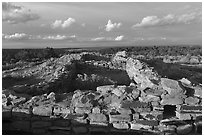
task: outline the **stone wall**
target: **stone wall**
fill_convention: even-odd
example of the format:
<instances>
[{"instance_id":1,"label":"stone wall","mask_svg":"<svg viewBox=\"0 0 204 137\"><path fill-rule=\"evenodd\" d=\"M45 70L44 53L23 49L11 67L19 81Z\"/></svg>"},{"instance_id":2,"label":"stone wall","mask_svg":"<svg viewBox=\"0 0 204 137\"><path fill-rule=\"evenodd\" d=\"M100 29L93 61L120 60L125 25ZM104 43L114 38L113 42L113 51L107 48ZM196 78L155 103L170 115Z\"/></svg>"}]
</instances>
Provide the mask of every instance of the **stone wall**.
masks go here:
<instances>
[{"instance_id":1,"label":"stone wall","mask_svg":"<svg viewBox=\"0 0 204 137\"><path fill-rule=\"evenodd\" d=\"M81 134L201 134L202 129L201 124L201 120L199 116L192 119L195 119L190 121L186 120L168 120L170 121L161 120L162 114L155 111L150 112L152 113L130 114L106 115L101 113L97 113L96 108L92 113L86 114L68 113L65 118L61 118L54 116L42 116L34 115L28 112L16 112L16 110L3 110L3 125L2 123L3 134L10 134L14 133L25 134ZM140 120L139 117L142 116L149 118L149 120ZM182 119L187 116L182 115Z\"/></svg>"},{"instance_id":2,"label":"stone wall","mask_svg":"<svg viewBox=\"0 0 204 137\"><path fill-rule=\"evenodd\" d=\"M184 103L179 105L172 104L172 105L167 104L161 105L155 99L151 98L146 102L133 99L140 97L142 93L128 86L118 86L110 85L108 86L102 86L97 88L97 91L81 91L79 90L75 91L73 95L64 95L63 101L56 101L59 97L54 93L46 94L34 97L30 100L26 101L19 98L17 103L17 98L6 102L3 107L3 122L2 126L3 130L3 134L57 134L146 134L174 134L202 134L202 107L200 104L194 105ZM70 100L66 99L70 96Z\"/></svg>"}]
</instances>

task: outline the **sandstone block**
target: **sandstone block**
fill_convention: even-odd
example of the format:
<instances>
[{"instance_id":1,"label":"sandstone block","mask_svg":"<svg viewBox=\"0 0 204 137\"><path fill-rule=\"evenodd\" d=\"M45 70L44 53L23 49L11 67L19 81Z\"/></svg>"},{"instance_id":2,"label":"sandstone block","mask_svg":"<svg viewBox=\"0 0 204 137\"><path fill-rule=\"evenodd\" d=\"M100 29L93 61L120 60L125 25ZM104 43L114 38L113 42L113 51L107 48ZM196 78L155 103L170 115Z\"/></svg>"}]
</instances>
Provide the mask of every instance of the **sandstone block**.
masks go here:
<instances>
[{"instance_id":1,"label":"sandstone block","mask_svg":"<svg viewBox=\"0 0 204 137\"><path fill-rule=\"evenodd\" d=\"M120 108L118 109L117 109L120 114L132 114L132 111L130 109Z\"/></svg>"},{"instance_id":2,"label":"sandstone block","mask_svg":"<svg viewBox=\"0 0 204 137\"><path fill-rule=\"evenodd\" d=\"M162 120L163 118L163 112L159 111L152 111L150 112L141 112L140 114L144 119L149 120Z\"/></svg>"},{"instance_id":3,"label":"sandstone block","mask_svg":"<svg viewBox=\"0 0 204 137\"><path fill-rule=\"evenodd\" d=\"M88 116L91 122L101 122L104 123L102 122L106 123L107 121L107 117L103 114L92 114L94 113L88 115Z\"/></svg>"},{"instance_id":4,"label":"sandstone block","mask_svg":"<svg viewBox=\"0 0 204 137\"><path fill-rule=\"evenodd\" d=\"M52 107L50 106L46 107L48 106L37 106L39 107L34 107L33 110L33 114L36 115L47 116L51 116L52 114Z\"/></svg>"},{"instance_id":5,"label":"sandstone block","mask_svg":"<svg viewBox=\"0 0 204 137\"><path fill-rule=\"evenodd\" d=\"M130 124L131 126L131 130L136 130L147 129L151 129L152 127L148 125L144 125L139 123L134 123L136 122Z\"/></svg>"},{"instance_id":6,"label":"sandstone block","mask_svg":"<svg viewBox=\"0 0 204 137\"><path fill-rule=\"evenodd\" d=\"M80 107L76 107L75 110L76 113L82 114L86 113L87 114L91 113L91 108L84 107L78 108Z\"/></svg>"},{"instance_id":7,"label":"sandstone block","mask_svg":"<svg viewBox=\"0 0 204 137\"><path fill-rule=\"evenodd\" d=\"M109 117L110 123L117 122L130 122L131 120L131 119L130 115L109 115Z\"/></svg>"},{"instance_id":8,"label":"sandstone block","mask_svg":"<svg viewBox=\"0 0 204 137\"><path fill-rule=\"evenodd\" d=\"M176 117L180 118L178 119L181 120L191 120L191 116L190 113L181 113L176 111Z\"/></svg>"},{"instance_id":9,"label":"sandstone block","mask_svg":"<svg viewBox=\"0 0 204 137\"><path fill-rule=\"evenodd\" d=\"M113 127L117 129L128 129L129 127L130 126L126 123L113 123Z\"/></svg>"},{"instance_id":10,"label":"sandstone block","mask_svg":"<svg viewBox=\"0 0 204 137\"><path fill-rule=\"evenodd\" d=\"M162 96L162 99L160 104L163 105L176 105L183 104L183 100L184 101L183 97L178 95L174 97L170 97L167 93L167 95Z\"/></svg>"},{"instance_id":11,"label":"sandstone block","mask_svg":"<svg viewBox=\"0 0 204 137\"><path fill-rule=\"evenodd\" d=\"M101 111L99 107L96 107L92 108L92 113L100 113Z\"/></svg>"},{"instance_id":12,"label":"sandstone block","mask_svg":"<svg viewBox=\"0 0 204 137\"><path fill-rule=\"evenodd\" d=\"M158 126L159 125L159 121L155 120L135 120L135 124L136 123L144 125L153 126Z\"/></svg>"},{"instance_id":13,"label":"sandstone block","mask_svg":"<svg viewBox=\"0 0 204 137\"><path fill-rule=\"evenodd\" d=\"M199 99L195 97L189 97L185 99L185 103L189 105L194 106L198 104L199 103Z\"/></svg>"},{"instance_id":14,"label":"sandstone block","mask_svg":"<svg viewBox=\"0 0 204 137\"><path fill-rule=\"evenodd\" d=\"M113 90L114 89L114 85L108 85L104 86L100 86L96 88L97 91L103 93L101 94L105 94Z\"/></svg>"},{"instance_id":15,"label":"sandstone block","mask_svg":"<svg viewBox=\"0 0 204 137\"><path fill-rule=\"evenodd\" d=\"M149 107L148 103L137 101L123 101L121 105L122 108L148 108Z\"/></svg>"},{"instance_id":16,"label":"sandstone block","mask_svg":"<svg viewBox=\"0 0 204 137\"><path fill-rule=\"evenodd\" d=\"M87 125L88 123L87 119L71 119L71 124L77 126L83 125Z\"/></svg>"},{"instance_id":17,"label":"sandstone block","mask_svg":"<svg viewBox=\"0 0 204 137\"><path fill-rule=\"evenodd\" d=\"M202 111L202 106L201 105L197 105L193 106L187 105L183 104L185 105L177 105L177 106L176 110L183 113L201 113Z\"/></svg>"},{"instance_id":18,"label":"sandstone block","mask_svg":"<svg viewBox=\"0 0 204 137\"><path fill-rule=\"evenodd\" d=\"M184 91L179 84L178 81L171 79L165 78L161 78L161 84L163 88L163 89L167 91L169 95L174 96L175 96L180 93L183 93Z\"/></svg>"}]
</instances>

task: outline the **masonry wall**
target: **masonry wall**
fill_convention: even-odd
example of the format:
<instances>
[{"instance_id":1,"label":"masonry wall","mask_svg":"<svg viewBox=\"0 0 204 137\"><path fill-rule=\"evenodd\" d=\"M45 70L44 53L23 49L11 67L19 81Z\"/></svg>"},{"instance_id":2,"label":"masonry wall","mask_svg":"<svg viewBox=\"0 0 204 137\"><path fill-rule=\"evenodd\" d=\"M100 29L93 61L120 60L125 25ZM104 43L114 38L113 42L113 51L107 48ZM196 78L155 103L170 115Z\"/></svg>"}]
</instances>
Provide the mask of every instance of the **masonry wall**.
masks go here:
<instances>
[{"instance_id":1,"label":"masonry wall","mask_svg":"<svg viewBox=\"0 0 204 137\"><path fill-rule=\"evenodd\" d=\"M3 108L3 119L2 128L3 134L58 134L113 134L175 134L202 134L202 116L197 114L189 119L185 115L181 113L181 118L176 120L163 120L163 114L164 108L158 108L149 112L145 114L141 112L133 114L132 112L126 112L119 114L111 114L107 115L99 112L96 108L93 108L90 113L70 113L69 109L67 112L63 111L56 111L56 108L44 109L39 115L33 114L36 111L31 108L30 109L6 108L8 109ZM150 119L148 120L141 119L141 116L145 116ZM185 106L177 106L177 109L181 109ZM200 107L196 107L193 109L201 109ZM177 115L180 113L176 111Z\"/></svg>"}]
</instances>

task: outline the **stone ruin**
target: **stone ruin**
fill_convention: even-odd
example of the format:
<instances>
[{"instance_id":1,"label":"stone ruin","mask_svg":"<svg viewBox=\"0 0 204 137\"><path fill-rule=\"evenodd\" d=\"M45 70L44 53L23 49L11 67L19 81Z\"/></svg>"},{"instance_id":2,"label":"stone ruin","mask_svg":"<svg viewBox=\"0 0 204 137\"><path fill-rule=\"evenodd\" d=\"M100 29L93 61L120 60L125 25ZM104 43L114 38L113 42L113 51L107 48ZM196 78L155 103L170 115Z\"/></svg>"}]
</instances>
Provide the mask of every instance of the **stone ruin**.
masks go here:
<instances>
[{"instance_id":1,"label":"stone ruin","mask_svg":"<svg viewBox=\"0 0 204 137\"><path fill-rule=\"evenodd\" d=\"M137 59L126 57L124 52L118 57L114 57L114 64L118 65L121 62L126 64L121 65L121 69L125 69L130 79L131 83L128 85L121 85L117 83L99 86L94 90L82 90L78 89L73 92L65 93L58 93L52 92L34 96L28 99L27 97L19 96L10 91L3 91L2 97L3 131L10 133L33 134L115 134L156 134L161 135L202 134L202 87L198 85L194 87L189 80L184 78L179 80L175 80L162 77L152 68L145 63ZM58 59L56 62L60 62Z\"/></svg>"}]
</instances>

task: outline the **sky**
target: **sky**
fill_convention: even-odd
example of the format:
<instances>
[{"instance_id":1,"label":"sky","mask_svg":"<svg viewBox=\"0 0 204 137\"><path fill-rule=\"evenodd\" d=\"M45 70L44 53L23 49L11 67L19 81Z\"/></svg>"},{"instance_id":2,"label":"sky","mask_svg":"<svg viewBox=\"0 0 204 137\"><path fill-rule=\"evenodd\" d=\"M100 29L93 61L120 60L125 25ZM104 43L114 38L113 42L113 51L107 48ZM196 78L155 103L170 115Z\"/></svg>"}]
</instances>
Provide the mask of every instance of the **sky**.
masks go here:
<instances>
[{"instance_id":1,"label":"sky","mask_svg":"<svg viewBox=\"0 0 204 137\"><path fill-rule=\"evenodd\" d=\"M46 2L2 2L2 48L42 48L46 47L63 48L103 47L122 46L158 45L181 45L185 44L192 45L202 45L202 2L197 2L193 3L187 2L162 2L143 2L95 2Z\"/></svg>"}]
</instances>

